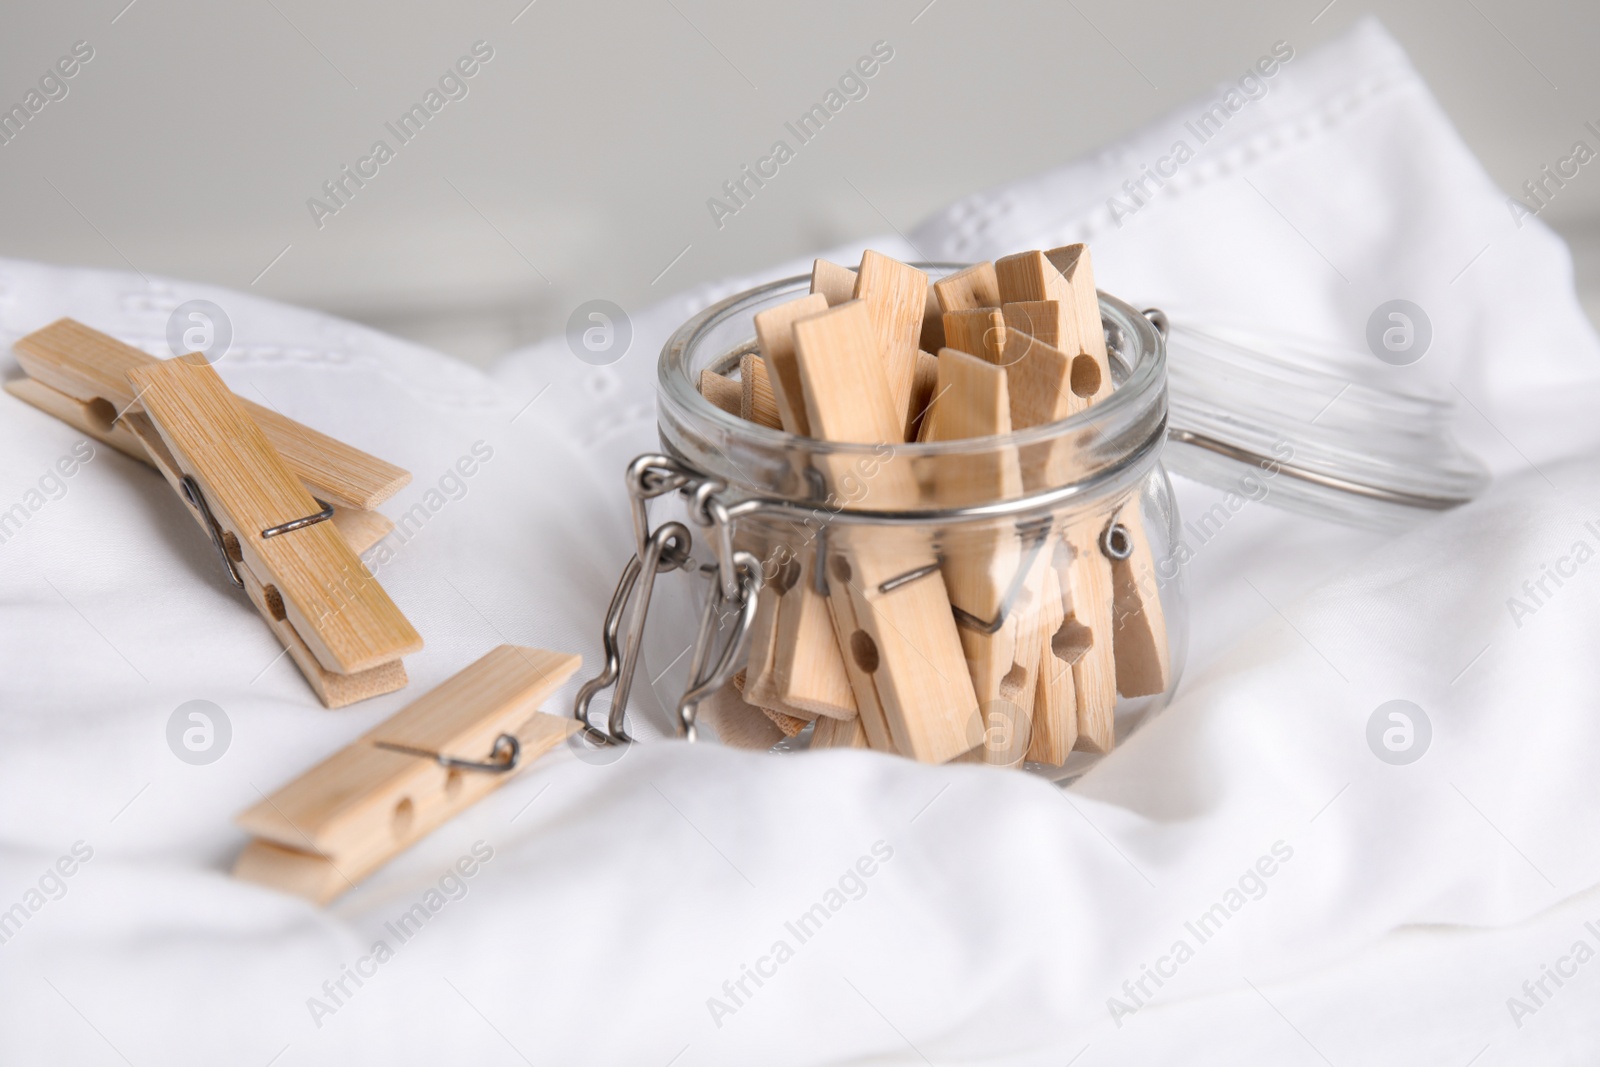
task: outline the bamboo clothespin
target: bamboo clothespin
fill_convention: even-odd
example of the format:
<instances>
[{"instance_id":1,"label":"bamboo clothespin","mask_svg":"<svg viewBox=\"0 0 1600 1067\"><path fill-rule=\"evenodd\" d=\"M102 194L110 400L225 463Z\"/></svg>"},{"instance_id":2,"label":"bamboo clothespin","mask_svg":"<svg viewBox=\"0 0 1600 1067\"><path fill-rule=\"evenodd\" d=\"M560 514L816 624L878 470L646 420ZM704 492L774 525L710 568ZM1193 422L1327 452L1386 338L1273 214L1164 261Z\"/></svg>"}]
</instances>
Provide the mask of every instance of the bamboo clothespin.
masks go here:
<instances>
[{"instance_id":1,"label":"bamboo clothespin","mask_svg":"<svg viewBox=\"0 0 1600 1067\"><path fill-rule=\"evenodd\" d=\"M1049 527L1020 531L1007 524L983 522L970 529L953 528L946 535L941 564L985 726L982 761L1003 766L1020 763L1028 749L1040 651L1038 606L1042 576L1049 566L1045 553ZM939 355L938 400L933 404L929 441L1008 435L1013 431L1007 369L947 346ZM935 491L940 503L953 507L1019 496L1024 488L1017 450L1003 446L977 454L939 457L935 467Z\"/></svg>"},{"instance_id":2,"label":"bamboo clothespin","mask_svg":"<svg viewBox=\"0 0 1600 1067\"><path fill-rule=\"evenodd\" d=\"M1063 575L1055 566L1046 566L1042 572L1037 683L1031 721L1032 732L1027 759L1059 767L1063 765L1075 746L1077 735L1077 702L1072 665L1085 649L1081 643L1084 628L1076 623L1071 629L1065 626L1067 618L1061 584Z\"/></svg>"},{"instance_id":3,"label":"bamboo clothespin","mask_svg":"<svg viewBox=\"0 0 1600 1067\"><path fill-rule=\"evenodd\" d=\"M751 692L797 717L821 715L848 719L857 713L839 643L832 627L825 596L809 578L809 565L796 559L785 565L759 601L752 635L772 631L774 651L767 657L755 641L751 647ZM827 310L827 298L819 292L758 313L754 319L758 350L767 370L782 427L790 433L808 437L810 432L794 343L794 322ZM819 260L816 269L825 279L830 268L854 282L854 273Z\"/></svg>"},{"instance_id":4,"label":"bamboo clothespin","mask_svg":"<svg viewBox=\"0 0 1600 1067\"><path fill-rule=\"evenodd\" d=\"M1042 340L1074 355L1080 350L1090 356L1099 374L1092 391L1085 391L1088 381L1079 382L1078 394L1092 404L1108 396L1113 386L1090 260L1086 246L1076 245L1045 252L1034 251L1008 256L996 262L996 272L1004 304L1029 304L1028 309L1018 309L1025 318L1038 320L1031 332ZM1032 305L1056 303L1056 308L1037 308Z\"/></svg>"},{"instance_id":5,"label":"bamboo clothespin","mask_svg":"<svg viewBox=\"0 0 1600 1067\"><path fill-rule=\"evenodd\" d=\"M1076 325L1081 346L1093 359L1102 378L1093 394L1077 390L1092 404L1104 399L1114 388L1090 254L1087 244L1080 243L1050 250L1043 254L1066 286L1069 296L1067 300Z\"/></svg>"},{"instance_id":6,"label":"bamboo clothespin","mask_svg":"<svg viewBox=\"0 0 1600 1067\"><path fill-rule=\"evenodd\" d=\"M580 728L576 720L536 710L582 664L579 656L503 644L242 814L235 821L255 837L236 860L233 875L325 903L337 897L401 851L489 793Z\"/></svg>"},{"instance_id":7,"label":"bamboo clothespin","mask_svg":"<svg viewBox=\"0 0 1600 1067\"><path fill-rule=\"evenodd\" d=\"M976 700L944 583L927 533L915 530L857 528L830 534L825 580L865 732L876 748L887 738L902 753L927 762L942 762L970 750L982 737ZM812 435L827 441L890 445L904 441L905 410L887 381L880 337L867 303L858 299L794 324L795 345ZM890 455L878 464L866 487L866 505L889 509L915 504L921 493L909 466ZM832 485L856 475L845 456L820 461ZM910 284L901 297L920 314L923 292ZM880 308L880 321L899 318L892 307ZM863 278L869 276L870 252L863 262Z\"/></svg>"},{"instance_id":8,"label":"bamboo clothespin","mask_svg":"<svg viewBox=\"0 0 1600 1067\"><path fill-rule=\"evenodd\" d=\"M1136 498L1112 517L1128 531L1124 543L1106 545L1113 560L1116 685L1123 696L1134 697L1164 692L1170 680L1166 629L1151 551ZM1092 405L1106 398L1114 386L1100 313L1091 255L1088 246L1082 243L1051 249L1044 254L1070 288L1074 314L1083 350L1092 357L1101 382L1093 392L1075 360L1073 371L1073 391ZM1101 536L1110 537L1114 532L1108 527Z\"/></svg>"},{"instance_id":9,"label":"bamboo clothespin","mask_svg":"<svg viewBox=\"0 0 1600 1067\"><path fill-rule=\"evenodd\" d=\"M857 275L854 297L864 303L878 341L878 355L889 387L893 409L899 416L899 433L889 443L906 442L914 437L913 424L918 413L912 407L917 358L927 300L928 278L923 272L879 253L870 250L864 253Z\"/></svg>"},{"instance_id":10,"label":"bamboo clothespin","mask_svg":"<svg viewBox=\"0 0 1600 1067\"><path fill-rule=\"evenodd\" d=\"M814 261L810 290L811 294L824 296L827 306L836 306L853 299L857 278L857 271L819 258Z\"/></svg>"},{"instance_id":11,"label":"bamboo clothespin","mask_svg":"<svg viewBox=\"0 0 1600 1067\"><path fill-rule=\"evenodd\" d=\"M794 357L793 324L798 320L827 310L828 301L824 293L814 293L757 313L754 322L758 350L765 364L782 426L788 432L802 436L809 436L801 381ZM826 266L826 261L817 260L818 267ZM848 271L852 287L854 274Z\"/></svg>"},{"instance_id":12,"label":"bamboo clothespin","mask_svg":"<svg viewBox=\"0 0 1600 1067\"><path fill-rule=\"evenodd\" d=\"M1114 594L1111 562L1103 553L1099 538L1110 517L1105 515L1079 515L1068 518L1064 531L1068 553L1060 586L1066 617L1062 627L1082 634L1088 645L1071 665L1077 708L1077 747L1095 752L1107 752L1114 743L1114 716L1116 695L1114 651ZM1068 355L1075 340L1080 351L1090 352L1080 296L1076 292L1085 275L1070 283L1044 252L1032 251L1005 257L995 263L1002 299L1014 318L1030 322L1036 337L1054 335L1057 350ZM1091 404L1100 391L1110 389L1108 373L1097 384L1096 394L1080 398ZM1100 335L1097 298L1090 282L1089 299L1095 301L1094 334Z\"/></svg>"},{"instance_id":13,"label":"bamboo clothespin","mask_svg":"<svg viewBox=\"0 0 1600 1067\"><path fill-rule=\"evenodd\" d=\"M741 674L740 692L746 702L765 710L791 736L817 715L815 711L795 705L786 699L784 679L780 678L780 659L779 629L782 612L793 609L785 601L786 589L781 586L782 572L777 580L764 584L760 592L748 639L750 650L746 668ZM823 634L837 659L838 652L831 633ZM790 728L788 722L801 721L802 726ZM842 675L842 663L837 668Z\"/></svg>"},{"instance_id":14,"label":"bamboo clothespin","mask_svg":"<svg viewBox=\"0 0 1600 1067\"><path fill-rule=\"evenodd\" d=\"M796 559L779 576L789 586L782 590L775 626L772 687L777 700L800 717L824 717L842 720L854 719L859 713L840 645L833 628L827 599L811 576L814 557L803 564Z\"/></svg>"},{"instance_id":15,"label":"bamboo clothespin","mask_svg":"<svg viewBox=\"0 0 1600 1067\"><path fill-rule=\"evenodd\" d=\"M186 357L134 367L126 372L138 405L124 411L124 420L212 540L234 584L244 589L324 702L331 707L397 689L406 683L401 657L421 649L423 641L330 522L331 509L311 496L285 465L266 436L208 363Z\"/></svg>"},{"instance_id":16,"label":"bamboo clothespin","mask_svg":"<svg viewBox=\"0 0 1600 1067\"><path fill-rule=\"evenodd\" d=\"M1079 710L1077 747L1104 753L1114 742L1114 704L1117 690L1128 696L1164 691L1168 678L1165 625L1155 587L1150 553L1136 502L1113 515L1080 516L1065 531L1070 554L1061 589L1068 613L1066 627L1082 626L1087 632L1076 645L1088 644L1072 666ZM1007 321L1026 324L1033 334L1072 356L1066 390L1089 406L1107 397L1114 387L1088 247L1082 244L1006 257L996 264ZM1119 583L1115 573L1120 566L1124 576Z\"/></svg>"}]
</instances>

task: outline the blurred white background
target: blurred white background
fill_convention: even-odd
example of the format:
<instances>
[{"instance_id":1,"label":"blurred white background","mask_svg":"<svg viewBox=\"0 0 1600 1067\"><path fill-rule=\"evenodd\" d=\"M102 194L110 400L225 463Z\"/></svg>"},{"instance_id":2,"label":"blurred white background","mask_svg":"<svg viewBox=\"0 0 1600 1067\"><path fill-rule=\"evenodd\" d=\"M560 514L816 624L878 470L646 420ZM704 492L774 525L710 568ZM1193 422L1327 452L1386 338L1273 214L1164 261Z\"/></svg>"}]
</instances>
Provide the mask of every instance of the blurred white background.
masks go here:
<instances>
[{"instance_id":1,"label":"blurred white background","mask_svg":"<svg viewBox=\"0 0 1600 1067\"><path fill-rule=\"evenodd\" d=\"M9 0L0 19L0 105L10 109L80 39L95 56L0 152L0 256L123 268L227 285L342 314L480 364L557 329L577 304L600 296L637 309L674 290L858 237L914 226L924 214L963 194L1049 168L1095 149L1242 70L1281 38L1301 52L1374 12L1403 43L1464 135L1508 194L1563 156L1600 116L1600 5L1569 0L1272 0L1076 0L979 4L961 0L775 5L706 0L632 0L587 5L567 0L224 0ZM759 157L879 39L895 54L854 101L720 229L705 202ZM1541 215L1572 241L1592 316L1600 304L1600 165L1571 180ZM408 145L386 130L480 40L494 53ZM317 222L306 202L382 138L399 151L334 215Z\"/></svg>"}]
</instances>

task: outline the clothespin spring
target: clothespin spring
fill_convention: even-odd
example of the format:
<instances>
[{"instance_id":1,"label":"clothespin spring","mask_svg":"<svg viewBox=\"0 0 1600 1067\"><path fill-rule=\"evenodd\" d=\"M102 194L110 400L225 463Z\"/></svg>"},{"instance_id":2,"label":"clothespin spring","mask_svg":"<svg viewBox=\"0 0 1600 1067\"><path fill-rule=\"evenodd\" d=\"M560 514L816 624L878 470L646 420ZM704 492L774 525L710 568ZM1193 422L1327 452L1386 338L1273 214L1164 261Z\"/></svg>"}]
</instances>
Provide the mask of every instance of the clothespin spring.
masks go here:
<instances>
[{"instance_id":1,"label":"clothespin spring","mask_svg":"<svg viewBox=\"0 0 1600 1067\"><path fill-rule=\"evenodd\" d=\"M439 765L451 769L459 769L492 774L503 774L512 771L520 764L521 746L519 741L513 734L503 733L497 737L488 761L473 761L390 742L374 742L374 746L436 761Z\"/></svg>"}]
</instances>

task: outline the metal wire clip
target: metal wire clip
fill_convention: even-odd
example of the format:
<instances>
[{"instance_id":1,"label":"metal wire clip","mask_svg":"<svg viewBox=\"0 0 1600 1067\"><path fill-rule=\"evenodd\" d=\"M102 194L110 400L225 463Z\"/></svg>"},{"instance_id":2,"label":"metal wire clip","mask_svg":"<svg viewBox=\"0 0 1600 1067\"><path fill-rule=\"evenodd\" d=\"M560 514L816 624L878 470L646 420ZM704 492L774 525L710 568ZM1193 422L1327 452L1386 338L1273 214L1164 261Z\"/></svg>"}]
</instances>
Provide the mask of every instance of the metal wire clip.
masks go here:
<instances>
[{"instance_id":1,"label":"metal wire clip","mask_svg":"<svg viewBox=\"0 0 1600 1067\"><path fill-rule=\"evenodd\" d=\"M182 474L180 481L181 492L186 501L200 513L211 541L222 561L230 581L237 589L245 588L235 562L227 550L224 533L196 479L191 474ZM261 538L272 538L332 519L334 512L333 505L318 498L312 497L322 507L319 512L261 530Z\"/></svg>"},{"instance_id":2,"label":"metal wire clip","mask_svg":"<svg viewBox=\"0 0 1600 1067\"><path fill-rule=\"evenodd\" d=\"M390 742L379 741L373 742L374 747L386 749L436 761L439 765L451 769L458 769L491 774L504 774L516 769L520 762L521 749L519 740L513 734L503 733L496 738L488 761L473 761Z\"/></svg>"},{"instance_id":3,"label":"metal wire clip","mask_svg":"<svg viewBox=\"0 0 1600 1067\"><path fill-rule=\"evenodd\" d=\"M726 485L693 472L669 456L654 454L637 457L628 469L627 482L633 507L637 550L624 568L607 611L602 639L605 662L601 672L579 689L572 712L595 744L630 743L625 719L656 576L688 565L693 539L685 524L671 521L649 529L647 504L650 499L678 490L691 498L691 520L705 529L718 548L717 576L703 613L690 664L688 684L676 708L679 732L690 742L696 739L695 715L698 703L725 684L735 671L745 648L762 580L760 562L750 553L732 548L733 517L717 496ZM605 731L591 723L588 712L594 696L615 685ZM723 621L731 615L737 616L722 650L713 656L712 646ZM619 645L623 617L632 601L627 633Z\"/></svg>"}]
</instances>

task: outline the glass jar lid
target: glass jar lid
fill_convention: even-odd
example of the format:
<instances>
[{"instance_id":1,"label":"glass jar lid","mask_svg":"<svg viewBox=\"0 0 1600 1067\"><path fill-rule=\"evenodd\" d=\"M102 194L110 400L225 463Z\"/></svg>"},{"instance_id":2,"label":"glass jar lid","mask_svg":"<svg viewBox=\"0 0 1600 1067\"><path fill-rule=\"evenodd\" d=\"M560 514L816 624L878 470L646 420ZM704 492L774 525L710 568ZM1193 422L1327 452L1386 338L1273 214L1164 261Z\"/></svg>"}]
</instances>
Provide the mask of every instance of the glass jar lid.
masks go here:
<instances>
[{"instance_id":1,"label":"glass jar lid","mask_svg":"<svg viewBox=\"0 0 1600 1067\"><path fill-rule=\"evenodd\" d=\"M1166 335L1169 382L1169 442L1163 459L1169 470L1219 488L1236 489L1246 476L1272 479L1266 502L1333 521L1379 528L1398 528L1473 499L1490 481L1486 468L1459 445L1451 429L1456 404L1446 393L1397 388L1385 379L1370 354L1301 338L1267 335L1239 327L1167 321L1158 311L1149 313Z\"/></svg>"}]
</instances>

